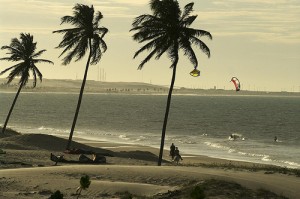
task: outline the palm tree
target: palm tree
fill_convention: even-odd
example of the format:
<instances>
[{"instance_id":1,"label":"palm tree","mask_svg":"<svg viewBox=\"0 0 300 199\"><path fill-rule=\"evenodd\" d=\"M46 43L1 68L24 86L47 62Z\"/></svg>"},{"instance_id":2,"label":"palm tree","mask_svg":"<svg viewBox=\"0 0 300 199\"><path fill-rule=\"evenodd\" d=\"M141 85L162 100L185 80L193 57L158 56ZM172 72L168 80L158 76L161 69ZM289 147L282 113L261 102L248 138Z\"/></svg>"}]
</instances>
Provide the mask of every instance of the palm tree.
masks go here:
<instances>
[{"instance_id":1,"label":"palm tree","mask_svg":"<svg viewBox=\"0 0 300 199\"><path fill-rule=\"evenodd\" d=\"M108 29L104 27L99 27L100 20L104 17L99 10L95 15L93 6L89 7L89 6L80 4L76 4L73 9L74 16L65 16L61 18L61 24L69 23L75 26L75 28L64 29L55 31L52 33L60 33L64 34L63 39L57 47L58 48L64 48L63 52L61 53L59 57L63 55L65 52L70 51L63 59L63 65L68 65L75 57L75 62L81 60L89 48L89 54L81 87L76 110L73 121L69 137L68 143L66 148L69 149L71 144L73 133L76 125L77 119L79 112L83 94L88 72L89 67L90 63L92 65L97 64L100 60L103 53L107 50L107 46L103 38L108 31Z\"/></svg>"},{"instance_id":2,"label":"palm tree","mask_svg":"<svg viewBox=\"0 0 300 199\"><path fill-rule=\"evenodd\" d=\"M7 78L8 79L7 84L11 83L16 77L20 77L19 83L19 88L14 99L2 129L2 133L5 133L6 127L15 104L22 88L26 85L28 81L30 76L31 71L33 75L33 88L36 87L37 77L42 81L42 74L39 70L36 65L38 63L42 63L44 62L53 64L53 62L48 60L42 59L37 59L42 53L47 50L41 50L35 53L37 43L33 41L33 36L29 34L20 33L20 40L13 38L9 46L2 46L1 50L7 49L10 56L8 57L0 58L0 60L3 60L15 62L20 62L2 71L0 74L1 75L11 70Z\"/></svg>"},{"instance_id":3,"label":"palm tree","mask_svg":"<svg viewBox=\"0 0 300 199\"><path fill-rule=\"evenodd\" d=\"M171 65L170 67L173 71L170 88L169 90L162 132L160 150L158 162L158 166L161 166L164 145L165 135L167 124L173 88L175 80L177 66L179 59L179 50L181 49L193 65L195 69L198 67L198 63L196 55L192 48L192 44L197 46L210 58L210 51L206 44L198 38L202 36L206 36L210 39L213 39L210 33L203 30L190 28L190 26L194 21L198 15L191 16L190 14L193 10L194 3L190 3L185 6L182 12L177 1L178 0L151 0L149 5L154 15L147 14L141 15L135 18L132 24L133 28L129 31L137 31L133 36L133 40L140 42L148 42L135 53L134 58L135 58L142 52L146 50L151 51L149 55L140 63L138 69L142 69L145 63L146 63L156 54L155 58L158 59L166 52L171 61Z\"/></svg>"}]
</instances>

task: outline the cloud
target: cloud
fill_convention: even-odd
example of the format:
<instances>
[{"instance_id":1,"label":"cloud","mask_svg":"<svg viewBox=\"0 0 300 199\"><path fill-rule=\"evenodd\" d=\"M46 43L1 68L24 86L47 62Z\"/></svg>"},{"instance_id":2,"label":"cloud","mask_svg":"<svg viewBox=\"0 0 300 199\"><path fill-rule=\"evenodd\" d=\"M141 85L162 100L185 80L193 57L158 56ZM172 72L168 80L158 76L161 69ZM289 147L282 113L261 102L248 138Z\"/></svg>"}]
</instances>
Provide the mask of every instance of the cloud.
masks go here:
<instances>
[{"instance_id":1,"label":"cloud","mask_svg":"<svg viewBox=\"0 0 300 199\"><path fill-rule=\"evenodd\" d=\"M147 5L149 4L149 0L110 0L109 2L113 3L124 4L130 5L141 6Z\"/></svg>"},{"instance_id":2,"label":"cloud","mask_svg":"<svg viewBox=\"0 0 300 199\"><path fill-rule=\"evenodd\" d=\"M269 41L286 42L290 43L294 42L299 43L300 21L300 0L295 0L211 0L209 3L195 4L194 12L198 17L194 25L203 27L212 33L225 36L234 35L247 35L252 36L254 41ZM8 6L0 6L0 32L19 31L22 29L30 29L42 33L46 33L50 30L59 28L60 18L64 15L72 14L72 9L75 4L73 0L0 0L2 5ZM83 0L77 2L94 6L96 10L100 10L104 15L104 20L105 24L114 27L121 23L128 25L129 21L144 11L149 12L148 4L149 0ZM123 31L118 28L117 32L118 34ZM44 28L46 24L47 28Z\"/></svg>"},{"instance_id":3,"label":"cloud","mask_svg":"<svg viewBox=\"0 0 300 199\"><path fill-rule=\"evenodd\" d=\"M300 29L300 2L292 0L229 0L224 3L224 1L215 0L213 1L214 7L207 8L197 12L198 16L198 23L210 29L209 31L225 36L240 35L247 35L256 41L265 42L271 41L271 42L294 43L300 43L300 39L299 35Z\"/></svg>"}]
</instances>

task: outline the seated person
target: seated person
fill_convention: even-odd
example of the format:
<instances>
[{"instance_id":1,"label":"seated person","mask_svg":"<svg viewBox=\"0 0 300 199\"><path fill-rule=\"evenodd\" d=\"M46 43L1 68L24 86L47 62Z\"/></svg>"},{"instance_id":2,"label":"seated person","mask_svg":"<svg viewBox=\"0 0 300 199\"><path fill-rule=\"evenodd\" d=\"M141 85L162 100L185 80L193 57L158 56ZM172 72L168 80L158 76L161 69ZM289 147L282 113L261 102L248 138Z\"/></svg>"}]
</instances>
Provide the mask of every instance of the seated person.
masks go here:
<instances>
[{"instance_id":1,"label":"seated person","mask_svg":"<svg viewBox=\"0 0 300 199\"><path fill-rule=\"evenodd\" d=\"M92 159L82 154L79 157L79 162L90 163L106 163L106 160L105 156L103 156L99 154L93 153L93 157Z\"/></svg>"},{"instance_id":2,"label":"seated person","mask_svg":"<svg viewBox=\"0 0 300 199\"><path fill-rule=\"evenodd\" d=\"M80 154L79 157L79 162L89 163L94 161L93 160L83 154Z\"/></svg>"},{"instance_id":3,"label":"seated person","mask_svg":"<svg viewBox=\"0 0 300 199\"><path fill-rule=\"evenodd\" d=\"M106 159L105 156L95 153L93 155L93 162L100 163L106 163Z\"/></svg>"},{"instance_id":4,"label":"seated person","mask_svg":"<svg viewBox=\"0 0 300 199\"><path fill-rule=\"evenodd\" d=\"M51 153L50 159L55 162L55 165L57 165L57 162L61 162L65 160L64 157L64 155L61 155L57 156Z\"/></svg>"}]
</instances>

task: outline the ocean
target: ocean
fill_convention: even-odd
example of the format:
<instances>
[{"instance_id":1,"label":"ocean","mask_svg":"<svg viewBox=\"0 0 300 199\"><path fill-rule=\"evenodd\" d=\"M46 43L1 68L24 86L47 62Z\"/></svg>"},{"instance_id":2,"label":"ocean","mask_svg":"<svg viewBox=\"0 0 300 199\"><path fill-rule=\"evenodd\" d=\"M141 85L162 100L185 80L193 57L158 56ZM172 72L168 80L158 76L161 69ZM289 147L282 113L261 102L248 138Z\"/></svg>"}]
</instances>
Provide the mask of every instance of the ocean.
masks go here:
<instances>
[{"instance_id":1,"label":"ocean","mask_svg":"<svg viewBox=\"0 0 300 199\"><path fill-rule=\"evenodd\" d=\"M275 165L292 168L300 168L300 97L266 96L239 96L234 94L229 96L173 95L166 134L165 149L169 149L171 142L178 146L182 154L197 155L205 155L211 157ZM137 144L159 148L167 95L135 95L113 94L84 94L81 108L75 131L74 136L92 140L107 141L130 144ZM39 133L64 136L68 136L77 104L78 94L68 93L21 93L11 116L8 127L24 133ZM15 94L16 93L0 93L0 125L3 125ZM233 141L228 138L232 133L240 137ZM276 135L279 141L273 140Z\"/></svg>"}]
</instances>

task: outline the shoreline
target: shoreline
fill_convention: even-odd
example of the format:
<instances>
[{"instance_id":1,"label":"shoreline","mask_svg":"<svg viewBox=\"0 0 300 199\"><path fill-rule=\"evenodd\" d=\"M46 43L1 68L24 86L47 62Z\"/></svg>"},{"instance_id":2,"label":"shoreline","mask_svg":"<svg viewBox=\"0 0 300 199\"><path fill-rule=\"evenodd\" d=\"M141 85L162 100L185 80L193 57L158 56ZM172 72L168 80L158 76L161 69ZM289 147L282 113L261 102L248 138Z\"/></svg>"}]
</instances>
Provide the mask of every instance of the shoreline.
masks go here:
<instances>
[{"instance_id":1,"label":"shoreline","mask_svg":"<svg viewBox=\"0 0 300 199\"><path fill-rule=\"evenodd\" d=\"M280 198L280 194L293 199L300 195L300 178L293 174L283 173L279 170L268 170L269 166L244 162L226 160L204 156L198 156L183 154L184 160L177 165L169 161L168 150L164 151L164 160L162 166L157 166L157 159L158 149L152 147L88 140L76 137L72 143L75 148L82 148L112 155L106 156L106 164L95 165L59 163L56 167L50 159L50 153L57 155L63 154L67 139L55 136L42 134L21 134L13 132L5 137L0 137L0 148L7 153L0 155L0 183L10 185L0 187L0 195L8 199L19 198L27 199L32 198L46 199L58 189L68 198L73 198L81 176L85 174L90 176L92 183L90 188L84 192L85 198L120 198L119 193L126 194L130 193L141 198L167 198L162 196L173 194L180 196L173 198L187 198L192 187L197 185L204 186L207 194L239 194L257 194L262 189L271 191L279 195L272 198ZM79 155L64 154L67 159L76 159ZM215 186L220 186L221 193L215 193ZM264 191L265 196L274 196L268 192ZM230 188L226 188L227 184Z\"/></svg>"},{"instance_id":2,"label":"shoreline","mask_svg":"<svg viewBox=\"0 0 300 199\"><path fill-rule=\"evenodd\" d=\"M184 157L188 158L188 160L191 158L199 159L203 158L206 159L210 159L214 161L215 162L224 162L228 163L235 162L243 163L249 165L262 165L266 167L278 167L292 169L300 169L298 166L292 165L285 165L287 166L281 165L279 165L284 163L273 164L269 161L265 161L265 163L262 159L260 163L260 161L256 161L246 160L235 158L226 158L215 156L206 155L194 153L185 153L181 152L181 156ZM84 137L74 136L74 139L80 142L87 143L85 144L95 143L96 148L101 146L97 144L103 143L107 143L107 145L118 145L118 147L122 146L123 145L128 148L132 147L134 148L138 147L142 148L144 147L151 151L152 152L157 155L159 154L159 147L156 147L148 145L140 145L135 143L117 142L112 142L105 140L100 140L94 141L92 137ZM165 146L163 155L167 160L168 158L169 150ZM63 137L67 139L66 135L61 137ZM299 164L297 163L293 162L295 164Z\"/></svg>"},{"instance_id":3,"label":"shoreline","mask_svg":"<svg viewBox=\"0 0 300 199\"><path fill-rule=\"evenodd\" d=\"M154 154L158 156L159 152L159 147L148 145L143 145L135 143L129 143L125 141L109 141L106 139L100 140L102 139L96 138L96 139L90 136L83 136L78 135L73 137L73 141L75 141L96 147L100 147L104 149L114 149L122 148L126 149L131 150L135 148L139 148L141 150L149 150ZM194 153L183 153L181 150L181 155L184 157L188 156L186 160L190 161L190 159L200 159L211 160L209 161L204 161L205 164L213 162L229 164L232 164L232 162L237 162L239 166L242 163L249 166L254 165L260 165L264 167L276 167L292 169L300 169L296 166L290 165L281 165L284 163L272 164L272 162L266 161L265 162L246 160L235 158L226 158L215 156L205 155ZM50 134L42 133L38 133L36 134L49 135L56 136L67 140L68 136L60 134L54 133ZM165 146L163 157L167 160L169 160L169 150ZM201 164L203 162L199 161L197 163ZM25 134L32 134L27 132Z\"/></svg>"}]
</instances>

